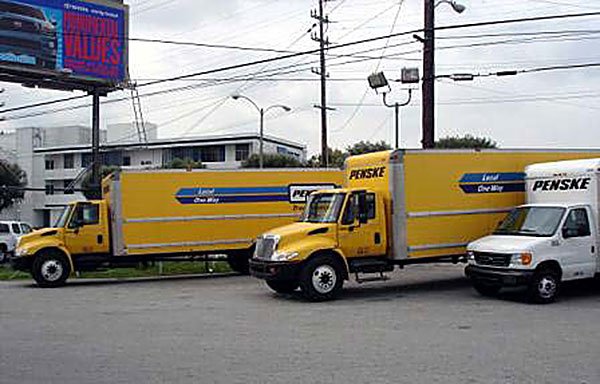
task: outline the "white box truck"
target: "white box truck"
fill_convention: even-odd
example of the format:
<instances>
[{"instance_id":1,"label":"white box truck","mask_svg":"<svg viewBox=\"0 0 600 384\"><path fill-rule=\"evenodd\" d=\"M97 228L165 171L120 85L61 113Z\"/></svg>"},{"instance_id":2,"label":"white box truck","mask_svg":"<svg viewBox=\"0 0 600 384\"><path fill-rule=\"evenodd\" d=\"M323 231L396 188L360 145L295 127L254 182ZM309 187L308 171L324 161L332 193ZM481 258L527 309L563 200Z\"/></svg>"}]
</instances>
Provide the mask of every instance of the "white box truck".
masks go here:
<instances>
[{"instance_id":1,"label":"white box truck","mask_svg":"<svg viewBox=\"0 0 600 384\"><path fill-rule=\"evenodd\" d=\"M532 302L547 303L554 301L559 292L561 282L588 278L592 278L600 273L600 260L598 256L599 237L599 208L600 158L535 164L525 168L526 200L527 204L519 206L511 211L491 235L474 241L467 246L468 263L465 272L478 292L484 295L494 295L504 286L526 286L529 298Z\"/></svg>"}]
</instances>

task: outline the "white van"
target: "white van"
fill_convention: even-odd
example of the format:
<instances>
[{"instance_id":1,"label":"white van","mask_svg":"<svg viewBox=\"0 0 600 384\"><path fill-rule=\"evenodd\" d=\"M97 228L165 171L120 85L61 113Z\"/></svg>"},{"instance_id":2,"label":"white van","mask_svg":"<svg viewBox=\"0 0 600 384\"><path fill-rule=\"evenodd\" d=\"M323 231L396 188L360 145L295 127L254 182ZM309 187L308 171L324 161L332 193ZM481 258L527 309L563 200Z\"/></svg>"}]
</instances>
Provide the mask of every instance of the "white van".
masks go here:
<instances>
[{"instance_id":1,"label":"white van","mask_svg":"<svg viewBox=\"0 0 600 384\"><path fill-rule=\"evenodd\" d=\"M13 253L16 247L18 239L22 236L31 232L33 228L28 224L23 222L11 221L0 221L0 263L7 261L7 256Z\"/></svg>"},{"instance_id":2,"label":"white van","mask_svg":"<svg viewBox=\"0 0 600 384\"><path fill-rule=\"evenodd\" d=\"M494 295L504 286L527 286L530 300L539 303L553 302L559 293L561 282L594 277L600 272L600 260L598 256L600 159L588 159L536 164L526 167L525 172L526 204L513 209L491 235L472 242L467 246L468 262L465 273L471 279L475 289L483 295Z\"/></svg>"}]
</instances>

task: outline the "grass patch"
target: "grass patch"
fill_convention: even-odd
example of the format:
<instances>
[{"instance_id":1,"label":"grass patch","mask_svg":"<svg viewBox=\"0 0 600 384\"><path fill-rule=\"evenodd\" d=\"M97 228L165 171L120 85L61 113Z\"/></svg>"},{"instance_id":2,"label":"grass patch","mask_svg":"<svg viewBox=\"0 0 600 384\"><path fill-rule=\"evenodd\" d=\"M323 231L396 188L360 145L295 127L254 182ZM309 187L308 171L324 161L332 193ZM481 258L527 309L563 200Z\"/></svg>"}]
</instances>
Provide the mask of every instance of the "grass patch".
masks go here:
<instances>
[{"instance_id":1,"label":"grass patch","mask_svg":"<svg viewBox=\"0 0 600 384\"><path fill-rule=\"evenodd\" d=\"M101 271L87 272L80 273L80 278L133 278L146 277L167 276L193 274L214 273L221 273L232 272L227 262L207 262L199 261L197 262L163 262L162 274L159 274L159 267L158 263L152 264L146 267L141 266L134 268L123 268L109 269ZM31 279L30 273L16 271L7 266L4 267L0 266L0 281L5 280L12 280Z\"/></svg>"}]
</instances>

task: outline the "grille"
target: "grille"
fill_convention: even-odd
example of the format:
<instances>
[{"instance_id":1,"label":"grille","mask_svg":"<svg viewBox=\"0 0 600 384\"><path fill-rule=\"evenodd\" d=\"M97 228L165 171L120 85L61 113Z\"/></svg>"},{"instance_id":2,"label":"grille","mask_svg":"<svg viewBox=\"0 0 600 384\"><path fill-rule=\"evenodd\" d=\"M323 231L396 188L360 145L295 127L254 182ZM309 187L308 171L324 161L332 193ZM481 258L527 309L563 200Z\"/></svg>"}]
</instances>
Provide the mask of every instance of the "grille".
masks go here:
<instances>
[{"instance_id":1,"label":"grille","mask_svg":"<svg viewBox=\"0 0 600 384\"><path fill-rule=\"evenodd\" d=\"M475 252L475 260L477 264L482 265L496 266L501 267L505 267L509 266L511 258L511 254L503 254L483 252Z\"/></svg>"},{"instance_id":2,"label":"grille","mask_svg":"<svg viewBox=\"0 0 600 384\"><path fill-rule=\"evenodd\" d=\"M276 246L276 242L274 238L270 237L261 237L257 239L255 255L258 259L270 260L274 251Z\"/></svg>"},{"instance_id":3,"label":"grille","mask_svg":"<svg viewBox=\"0 0 600 384\"><path fill-rule=\"evenodd\" d=\"M40 45L38 41L37 41L22 39L7 37L0 37L0 44L3 45L33 49L40 49Z\"/></svg>"}]
</instances>

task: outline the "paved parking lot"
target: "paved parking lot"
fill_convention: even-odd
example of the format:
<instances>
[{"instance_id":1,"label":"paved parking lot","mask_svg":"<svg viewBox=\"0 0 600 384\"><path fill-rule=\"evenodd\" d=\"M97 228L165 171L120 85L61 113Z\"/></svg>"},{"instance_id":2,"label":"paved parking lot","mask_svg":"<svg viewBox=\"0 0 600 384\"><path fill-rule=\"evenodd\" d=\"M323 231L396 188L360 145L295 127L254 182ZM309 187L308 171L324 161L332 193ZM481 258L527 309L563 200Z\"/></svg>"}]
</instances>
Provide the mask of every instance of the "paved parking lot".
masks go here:
<instances>
[{"instance_id":1,"label":"paved parking lot","mask_svg":"<svg viewBox=\"0 0 600 384\"><path fill-rule=\"evenodd\" d=\"M61 289L37 289L28 281L0 283L0 383L154 383L177 382L202 383L593 383L600 383L600 284L593 282L568 286L560 302L546 306L534 306L523 303L515 293L506 294L500 299L483 298L474 293L462 275L462 266L430 266L411 267L395 273L389 282L362 285L349 284L341 300L327 303L306 303L297 296L279 296L268 291L261 281L239 276L118 282L77 281Z\"/></svg>"}]
</instances>

